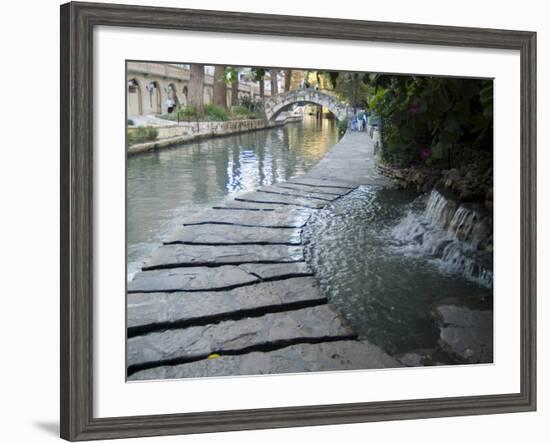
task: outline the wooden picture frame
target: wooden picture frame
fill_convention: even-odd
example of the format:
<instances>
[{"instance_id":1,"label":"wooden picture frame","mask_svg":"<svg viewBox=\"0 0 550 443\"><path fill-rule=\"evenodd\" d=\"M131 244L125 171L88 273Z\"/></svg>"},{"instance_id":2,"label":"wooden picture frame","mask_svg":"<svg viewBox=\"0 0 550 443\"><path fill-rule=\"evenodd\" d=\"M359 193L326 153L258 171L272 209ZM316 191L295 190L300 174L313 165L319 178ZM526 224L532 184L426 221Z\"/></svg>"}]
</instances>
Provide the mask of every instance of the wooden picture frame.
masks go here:
<instances>
[{"instance_id":1,"label":"wooden picture frame","mask_svg":"<svg viewBox=\"0 0 550 443\"><path fill-rule=\"evenodd\" d=\"M61 6L61 312L61 437L70 441L274 428L467 415L533 411L536 407L536 33L531 32L318 18L87 3L69 3ZM93 414L93 180L93 83L92 79L93 29L97 26L110 26L256 34L276 36L305 37L516 50L521 54L521 290L520 296L521 314L521 388L518 394L506 394L311 406L142 416L95 418Z\"/></svg>"}]
</instances>

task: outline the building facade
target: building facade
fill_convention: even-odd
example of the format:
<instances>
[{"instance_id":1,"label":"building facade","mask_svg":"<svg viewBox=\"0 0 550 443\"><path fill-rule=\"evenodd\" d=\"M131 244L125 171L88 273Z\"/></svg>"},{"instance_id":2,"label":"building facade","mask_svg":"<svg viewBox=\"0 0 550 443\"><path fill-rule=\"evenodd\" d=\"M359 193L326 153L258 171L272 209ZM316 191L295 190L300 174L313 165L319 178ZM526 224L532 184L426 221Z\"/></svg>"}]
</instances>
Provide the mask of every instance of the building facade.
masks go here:
<instances>
[{"instance_id":1,"label":"building facade","mask_svg":"<svg viewBox=\"0 0 550 443\"><path fill-rule=\"evenodd\" d=\"M185 106L187 101L190 70L188 64L151 63L146 62L127 62L127 114L129 118L140 115L163 114L167 112L167 101L170 96L177 105ZM246 96L253 98L260 97L259 84L249 80L245 72L239 79L239 97ZM214 76L214 66L205 66L204 97L205 104L212 103ZM270 82L268 76L265 81L265 96L270 96ZM231 89L230 84L227 88L227 103L231 103ZM283 82L279 79L279 91Z\"/></svg>"}]
</instances>

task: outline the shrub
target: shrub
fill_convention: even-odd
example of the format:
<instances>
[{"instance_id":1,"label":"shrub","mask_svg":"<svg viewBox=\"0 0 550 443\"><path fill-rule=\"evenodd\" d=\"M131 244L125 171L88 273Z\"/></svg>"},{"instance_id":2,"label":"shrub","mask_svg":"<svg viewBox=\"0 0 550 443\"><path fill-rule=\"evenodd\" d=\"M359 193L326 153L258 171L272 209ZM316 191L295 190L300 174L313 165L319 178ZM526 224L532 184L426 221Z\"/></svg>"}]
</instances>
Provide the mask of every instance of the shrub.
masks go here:
<instances>
[{"instance_id":1,"label":"shrub","mask_svg":"<svg viewBox=\"0 0 550 443\"><path fill-rule=\"evenodd\" d=\"M221 106L210 104L204 105L204 115L207 120L214 121L227 121L228 117L227 111Z\"/></svg>"},{"instance_id":2,"label":"shrub","mask_svg":"<svg viewBox=\"0 0 550 443\"><path fill-rule=\"evenodd\" d=\"M196 118L196 110L194 106L192 105L187 105L183 107L181 107L177 110L176 115L178 121L191 120L192 118Z\"/></svg>"},{"instance_id":3,"label":"shrub","mask_svg":"<svg viewBox=\"0 0 550 443\"><path fill-rule=\"evenodd\" d=\"M239 97L239 106L245 108L252 113L257 115L263 111L263 107L264 105L262 99L251 99L251 97L247 95L242 95L244 96Z\"/></svg>"},{"instance_id":4,"label":"shrub","mask_svg":"<svg viewBox=\"0 0 550 443\"><path fill-rule=\"evenodd\" d=\"M158 130L154 127L138 127L137 129L127 130L127 137L128 145L131 145L141 143L148 141L152 141L156 139L158 135Z\"/></svg>"},{"instance_id":5,"label":"shrub","mask_svg":"<svg viewBox=\"0 0 550 443\"><path fill-rule=\"evenodd\" d=\"M235 106L231 108L231 117L235 119L241 119L256 118L255 114L245 107L243 106Z\"/></svg>"},{"instance_id":6,"label":"shrub","mask_svg":"<svg viewBox=\"0 0 550 443\"><path fill-rule=\"evenodd\" d=\"M348 119L344 119L342 120L338 120L337 125L338 130L340 134L341 134L345 133L348 128Z\"/></svg>"},{"instance_id":7,"label":"shrub","mask_svg":"<svg viewBox=\"0 0 550 443\"><path fill-rule=\"evenodd\" d=\"M135 122L131 119L127 119L127 125L130 126L134 126L135 124Z\"/></svg>"},{"instance_id":8,"label":"shrub","mask_svg":"<svg viewBox=\"0 0 550 443\"><path fill-rule=\"evenodd\" d=\"M457 146L468 145L492 151L492 124L493 86L491 80L375 75L376 91L369 104L371 111L381 117L382 157L387 162L403 166L421 162L429 164L436 163L447 163L450 168Z\"/></svg>"}]
</instances>

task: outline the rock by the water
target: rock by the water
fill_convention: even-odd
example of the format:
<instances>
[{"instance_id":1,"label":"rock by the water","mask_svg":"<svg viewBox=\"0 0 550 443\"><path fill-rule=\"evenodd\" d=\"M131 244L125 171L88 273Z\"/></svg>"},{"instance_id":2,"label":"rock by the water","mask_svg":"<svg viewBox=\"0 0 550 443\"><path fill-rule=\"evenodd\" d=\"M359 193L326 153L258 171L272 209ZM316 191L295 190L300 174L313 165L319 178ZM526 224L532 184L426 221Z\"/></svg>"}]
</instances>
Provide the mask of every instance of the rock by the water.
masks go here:
<instances>
[{"instance_id":1,"label":"rock by the water","mask_svg":"<svg viewBox=\"0 0 550 443\"><path fill-rule=\"evenodd\" d=\"M443 349L456 356L466 363L491 363L493 360L493 310L477 310L471 309L465 306L451 305L443 305L436 308L436 314L440 320L440 344Z\"/></svg>"}]
</instances>

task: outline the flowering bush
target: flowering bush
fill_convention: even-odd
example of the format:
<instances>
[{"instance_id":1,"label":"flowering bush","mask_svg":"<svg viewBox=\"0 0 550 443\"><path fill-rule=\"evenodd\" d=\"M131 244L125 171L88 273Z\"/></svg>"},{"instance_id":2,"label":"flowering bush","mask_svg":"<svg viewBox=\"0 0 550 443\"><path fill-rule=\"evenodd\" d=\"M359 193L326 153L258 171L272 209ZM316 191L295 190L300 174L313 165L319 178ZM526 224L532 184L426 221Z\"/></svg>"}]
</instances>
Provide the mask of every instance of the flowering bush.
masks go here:
<instances>
[{"instance_id":1,"label":"flowering bush","mask_svg":"<svg viewBox=\"0 0 550 443\"><path fill-rule=\"evenodd\" d=\"M452 148L467 143L476 148L492 150L492 121L493 85L492 80L388 75L379 74L370 76L375 88L375 92L369 104L371 112L382 117L382 155L384 160L391 164L407 165L418 162L450 161Z\"/></svg>"}]
</instances>

